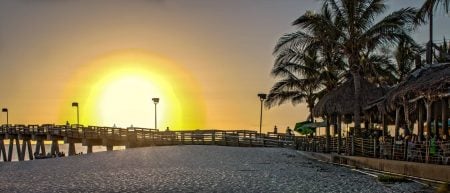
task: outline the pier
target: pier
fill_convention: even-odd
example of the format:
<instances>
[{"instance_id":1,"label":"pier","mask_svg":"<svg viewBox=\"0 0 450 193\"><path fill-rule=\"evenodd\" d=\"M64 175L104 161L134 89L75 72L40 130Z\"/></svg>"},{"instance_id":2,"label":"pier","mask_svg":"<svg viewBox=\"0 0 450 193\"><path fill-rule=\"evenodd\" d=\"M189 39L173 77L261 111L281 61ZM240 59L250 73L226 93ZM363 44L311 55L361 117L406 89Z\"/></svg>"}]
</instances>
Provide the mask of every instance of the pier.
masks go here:
<instances>
[{"instance_id":1,"label":"pier","mask_svg":"<svg viewBox=\"0 0 450 193\"><path fill-rule=\"evenodd\" d=\"M0 159L7 163L12 160L14 145L17 152L19 161L24 161L27 154L30 160L34 160L34 155L56 155L60 154L59 141L62 141L69 146L68 151L69 156L76 155L75 143L79 143L87 147L87 153L92 153L93 146L105 146L108 151L112 151L114 146L124 146L128 148L154 146L177 145L211 145L234 146L259 147L279 147L292 146L294 140L293 136L287 136L283 133L275 134L271 133L265 134L260 134L255 131L247 130L190 130L168 131L160 131L156 129L132 127L125 128L92 126L43 124L44 125L2 125L0 129ZM50 151L46 150L44 143L46 141L51 142L51 146ZM33 140L36 144L34 151L31 144ZM5 144L3 140L8 140L10 144Z\"/></svg>"}]
</instances>

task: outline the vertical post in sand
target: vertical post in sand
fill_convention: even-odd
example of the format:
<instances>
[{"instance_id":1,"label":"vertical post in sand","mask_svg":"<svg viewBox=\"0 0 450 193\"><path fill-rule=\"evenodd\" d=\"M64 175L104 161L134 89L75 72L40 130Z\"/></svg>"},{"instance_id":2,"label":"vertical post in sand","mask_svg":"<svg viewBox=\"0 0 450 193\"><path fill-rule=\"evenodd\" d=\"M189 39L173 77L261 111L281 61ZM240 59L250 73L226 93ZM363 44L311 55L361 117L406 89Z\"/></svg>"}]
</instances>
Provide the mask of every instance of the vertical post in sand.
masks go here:
<instances>
[{"instance_id":1,"label":"vertical post in sand","mask_svg":"<svg viewBox=\"0 0 450 193\"><path fill-rule=\"evenodd\" d=\"M396 141L399 137L399 133L400 121L400 107L398 107L396 108L395 121L395 133L394 138Z\"/></svg>"},{"instance_id":2,"label":"vertical post in sand","mask_svg":"<svg viewBox=\"0 0 450 193\"><path fill-rule=\"evenodd\" d=\"M89 144L87 146L87 151L88 155L89 153L93 153L93 145Z\"/></svg>"}]
</instances>

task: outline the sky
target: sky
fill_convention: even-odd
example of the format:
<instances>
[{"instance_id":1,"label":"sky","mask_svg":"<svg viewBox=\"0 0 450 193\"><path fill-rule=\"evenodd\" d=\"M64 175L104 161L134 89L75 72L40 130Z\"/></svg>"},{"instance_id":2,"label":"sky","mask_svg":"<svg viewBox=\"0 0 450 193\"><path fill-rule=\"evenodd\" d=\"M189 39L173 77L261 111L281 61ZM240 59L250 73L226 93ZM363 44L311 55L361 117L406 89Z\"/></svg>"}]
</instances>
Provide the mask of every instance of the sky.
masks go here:
<instances>
[{"instance_id":1,"label":"sky","mask_svg":"<svg viewBox=\"0 0 450 193\"><path fill-rule=\"evenodd\" d=\"M77 101L80 105L80 123L87 125L154 127L154 105L150 98L157 97L161 99L157 106L159 127L170 127L174 129L259 129L260 102L256 94L269 91L275 80L270 74L274 59L272 50L279 37L296 29L289 24L308 10L318 10L321 1L310 0L140 0L0 0L0 106L9 108L9 122L13 124L76 123L75 111L70 102ZM263 111L263 131L270 131L275 125L279 128L293 127L296 122L305 120L308 114L305 103L294 106L289 103ZM436 14L434 36L439 42L445 36L450 37L449 16L440 12ZM390 11L409 6L417 7L421 5L421 0L405 1L387 1ZM427 41L427 25L418 29L413 35L416 41L423 43ZM2 114L0 123L7 123Z\"/></svg>"}]
</instances>

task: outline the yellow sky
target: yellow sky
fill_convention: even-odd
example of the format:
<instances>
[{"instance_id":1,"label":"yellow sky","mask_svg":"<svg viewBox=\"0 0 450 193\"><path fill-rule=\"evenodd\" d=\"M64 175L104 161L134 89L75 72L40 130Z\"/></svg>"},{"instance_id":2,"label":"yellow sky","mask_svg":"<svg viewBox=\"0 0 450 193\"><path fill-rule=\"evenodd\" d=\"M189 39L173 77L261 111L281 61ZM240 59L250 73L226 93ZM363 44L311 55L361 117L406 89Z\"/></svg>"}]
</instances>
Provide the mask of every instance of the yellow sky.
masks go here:
<instances>
[{"instance_id":1,"label":"yellow sky","mask_svg":"<svg viewBox=\"0 0 450 193\"><path fill-rule=\"evenodd\" d=\"M202 0L195 1L173 0L138 0L134 1L112 0L85 1L19 0L3 0L0 5L0 106L9 108L11 122L19 124L36 124L49 123L64 124L66 119L74 123L74 110L71 106L72 100L80 102L82 124L111 124L116 118L119 125L153 127L154 106L149 96L154 93L161 95L159 126L164 127L169 126L175 129L194 127L212 129L259 129L259 100L256 93L267 92L275 81L269 73L273 63L272 48L282 34L293 30L289 24L306 10L320 8L320 2L314 0L304 1L291 0L279 1L244 0L240 1ZM282 129L306 118L307 112L304 103L294 107L289 103L269 110L264 109L263 130L271 130L275 124ZM132 72L127 72L126 64L108 59L122 56L132 50L140 50L145 67L130 66ZM138 92L139 88L147 90L134 99L127 99L135 96L117 92L122 89L130 92ZM437 37L450 33L448 28L442 28L435 31ZM170 65L149 62L160 59ZM158 88L169 88L173 91L163 90L158 94ZM117 108L113 109L109 103L118 103ZM114 94L120 97L103 97ZM180 102L179 107L169 106ZM190 81L182 81L187 76ZM5 122L3 115L0 123ZM108 61L103 63L98 60Z\"/></svg>"}]
</instances>

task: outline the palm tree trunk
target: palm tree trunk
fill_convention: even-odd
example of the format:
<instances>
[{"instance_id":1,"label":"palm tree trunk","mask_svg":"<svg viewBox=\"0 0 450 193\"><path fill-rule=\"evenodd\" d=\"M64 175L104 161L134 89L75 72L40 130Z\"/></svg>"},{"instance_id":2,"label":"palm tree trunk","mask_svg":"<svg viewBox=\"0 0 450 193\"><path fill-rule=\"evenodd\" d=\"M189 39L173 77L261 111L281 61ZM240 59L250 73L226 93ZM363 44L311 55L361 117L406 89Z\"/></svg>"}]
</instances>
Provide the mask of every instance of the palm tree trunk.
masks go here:
<instances>
[{"instance_id":1,"label":"palm tree trunk","mask_svg":"<svg viewBox=\"0 0 450 193\"><path fill-rule=\"evenodd\" d=\"M433 13L431 9L429 12L429 30L429 42L427 47L426 60L427 64L431 64L432 63L432 59L433 41Z\"/></svg>"},{"instance_id":2,"label":"palm tree trunk","mask_svg":"<svg viewBox=\"0 0 450 193\"><path fill-rule=\"evenodd\" d=\"M424 109L424 104L422 102L418 101L417 103L418 107L418 139L421 143L424 138L424 121L423 117Z\"/></svg>"},{"instance_id":3,"label":"palm tree trunk","mask_svg":"<svg viewBox=\"0 0 450 193\"><path fill-rule=\"evenodd\" d=\"M405 124L404 124L405 126L404 131L404 135L406 136L410 135L410 131L413 129L410 125L410 119L409 114L408 103L406 99L403 99L404 118Z\"/></svg>"},{"instance_id":4,"label":"palm tree trunk","mask_svg":"<svg viewBox=\"0 0 450 193\"><path fill-rule=\"evenodd\" d=\"M314 122L313 109L314 111L314 103L315 102L311 103L308 104L309 108L310 118L310 122Z\"/></svg>"},{"instance_id":5,"label":"palm tree trunk","mask_svg":"<svg viewBox=\"0 0 450 193\"><path fill-rule=\"evenodd\" d=\"M361 121L360 111L361 91L361 75L358 73L360 72L352 72L353 79L354 83L355 95L354 111L354 123L355 135L357 136L361 136L361 125L360 127Z\"/></svg>"}]
</instances>

